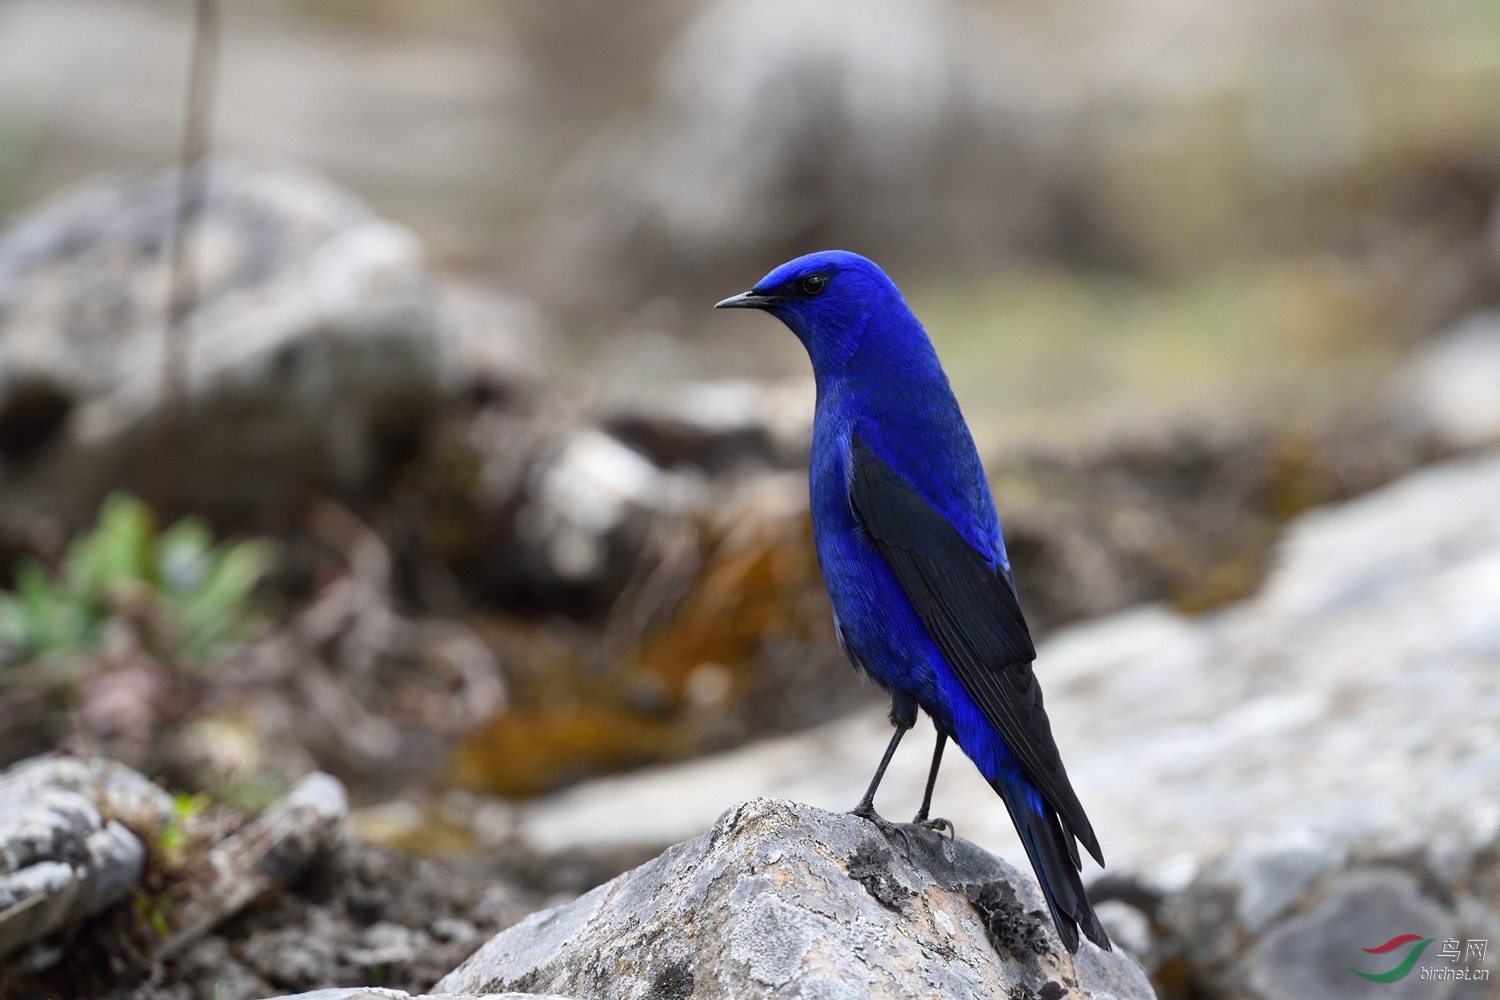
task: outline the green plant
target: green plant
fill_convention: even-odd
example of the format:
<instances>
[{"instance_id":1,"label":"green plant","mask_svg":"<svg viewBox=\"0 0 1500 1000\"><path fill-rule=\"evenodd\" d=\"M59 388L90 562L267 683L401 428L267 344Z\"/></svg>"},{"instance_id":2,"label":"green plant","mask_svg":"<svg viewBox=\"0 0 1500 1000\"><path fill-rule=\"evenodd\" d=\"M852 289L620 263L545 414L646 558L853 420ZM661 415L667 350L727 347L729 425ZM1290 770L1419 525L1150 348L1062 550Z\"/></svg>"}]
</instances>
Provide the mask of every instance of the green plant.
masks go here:
<instances>
[{"instance_id":1,"label":"green plant","mask_svg":"<svg viewBox=\"0 0 1500 1000\"><path fill-rule=\"evenodd\" d=\"M153 514L139 499L115 493L102 504L97 526L75 538L56 574L34 559L22 559L15 568L15 591L0 594L0 636L6 644L6 659L12 663L84 655L99 649L107 622L120 619L132 625L144 646L171 663L189 667L202 667L225 649L249 637L256 624L251 594L273 564L274 544L264 539L215 544L210 528L198 518L187 518L159 532Z\"/></svg>"},{"instance_id":2,"label":"green plant","mask_svg":"<svg viewBox=\"0 0 1500 1000\"><path fill-rule=\"evenodd\" d=\"M179 867L183 864L187 838L187 826L208 807L210 800L207 795L179 793L173 796L173 815L157 835L156 847L171 865Z\"/></svg>"}]
</instances>

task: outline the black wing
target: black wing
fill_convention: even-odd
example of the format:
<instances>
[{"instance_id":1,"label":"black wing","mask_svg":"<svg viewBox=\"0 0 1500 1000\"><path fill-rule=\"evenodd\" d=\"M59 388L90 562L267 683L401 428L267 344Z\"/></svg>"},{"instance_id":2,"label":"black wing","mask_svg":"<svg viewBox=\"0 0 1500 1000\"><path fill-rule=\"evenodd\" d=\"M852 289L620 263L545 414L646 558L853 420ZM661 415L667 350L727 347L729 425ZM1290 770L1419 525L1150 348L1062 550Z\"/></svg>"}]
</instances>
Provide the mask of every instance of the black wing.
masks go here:
<instances>
[{"instance_id":1,"label":"black wing","mask_svg":"<svg viewBox=\"0 0 1500 1000\"><path fill-rule=\"evenodd\" d=\"M1020 762L1024 772L1067 827L1102 866L1103 860L1097 839L1068 778L1055 743L1032 666L1035 650L1009 575L990 567L982 555L905 480L856 437L852 443L851 505L864 530L891 567L902 588L960 680ZM1069 853L1077 854L1068 838Z\"/></svg>"}]
</instances>

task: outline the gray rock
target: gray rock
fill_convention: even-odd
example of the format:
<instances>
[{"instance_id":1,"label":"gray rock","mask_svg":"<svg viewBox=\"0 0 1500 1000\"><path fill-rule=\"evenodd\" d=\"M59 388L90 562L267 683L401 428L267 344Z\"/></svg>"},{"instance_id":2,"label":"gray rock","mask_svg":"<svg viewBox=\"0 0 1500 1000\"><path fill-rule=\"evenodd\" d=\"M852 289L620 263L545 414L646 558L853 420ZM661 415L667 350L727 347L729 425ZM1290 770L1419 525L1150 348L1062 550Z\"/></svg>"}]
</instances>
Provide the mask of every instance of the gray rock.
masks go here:
<instances>
[{"instance_id":1,"label":"gray rock","mask_svg":"<svg viewBox=\"0 0 1500 1000\"><path fill-rule=\"evenodd\" d=\"M1413 877L1403 872L1374 870L1349 873L1332 886L1323 904L1286 922L1262 939L1246 960L1249 984L1255 996L1271 1000L1302 1000L1309 997L1343 1000L1370 996L1406 998L1451 996L1454 983L1425 981L1417 971L1394 983L1372 983L1349 973L1348 965L1379 973L1394 967L1406 953L1404 949L1374 959L1361 953L1363 948L1378 946L1400 932L1415 931L1439 941L1450 938L1456 929L1451 914L1422 893ZM1433 967L1438 948L1430 946L1418 968Z\"/></svg>"},{"instance_id":2,"label":"gray rock","mask_svg":"<svg viewBox=\"0 0 1500 1000\"><path fill-rule=\"evenodd\" d=\"M302 875L319 850L331 846L348 811L346 790L338 780L320 771L304 777L287 795L241 829L212 846L203 862L206 875L189 886L186 897L174 908L173 923L177 929L161 946L157 954L165 958L182 952L223 921ZM315 956L307 960L315 964L326 956Z\"/></svg>"},{"instance_id":3,"label":"gray rock","mask_svg":"<svg viewBox=\"0 0 1500 1000\"><path fill-rule=\"evenodd\" d=\"M445 321L453 361L465 382L485 387L511 389L518 385L535 386L556 381L562 365L560 358L562 347L555 332L550 329L544 315L535 303L492 287L465 283L448 278L439 280L436 290Z\"/></svg>"},{"instance_id":4,"label":"gray rock","mask_svg":"<svg viewBox=\"0 0 1500 1000\"><path fill-rule=\"evenodd\" d=\"M1472 315L1423 345L1404 371L1401 381L1402 399L1418 419L1450 447L1472 447L1500 441L1500 313L1489 312Z\"/></svg>"},{"instance_id":5,"label":"gray rock","mask_svg":"<svg viewBox=\"0 0 1500 1000\"><path fill-rule=\"evenodd\" d=\"M129 898L145 870L147 852L142 840L151 841L175 816L172 797L139 774L116 762L49 755L22 762L0 775L0 957ZM254 820L211 846L201 861L202 874L175 899L171 920L178 929L157 951L160 957L183 954L217 923L302 874L319 850L329 846L348 810L344 787L329 775L314 772ZM39 968L61 957L61 953L38 946L19 963Z\"/></svg>"},{"instance_id":6,"label":"gray rock","mask_svg":"<svg viewBox=\"0 0 1500 1000\"><path fill-rule=\"evenodd\" d=\"M532 916L494 938L434 988L468 995L503 989L553 990L597 1000L632 997L987 997L1023 994L1048 997L1154 997L1144 974L1128 958L1089 946L1070 958L1057 940L1038 889L1030 879L967 842L913 829L906 844L864 820L786 801L761 799L732 808L702 837L667 850L663 855L568 904Z\"/></svg>"},{"instance_id":7,"label":"gray rock","mask_svg":"<svg viewBox=\"0 0 1500 1000\"><path fill-rule=\"evenodd\" d=\"M127 897L144 871L146 852L138 834L149 836L167 822L172 812L171 797L140 775L115 762L48 756L21 762L0 775L0 956L6 955L61 928L99 912Z\"/></svg>"},{"instance_id":8,"label":"gray rock","mask_svg":"<svg viewBox=\"0 0 1500 1000\"><path fill-rule=\"evenodd\" d=\"M212 997L216 1000L257 1000L270 994L275 990L250 969L238 961L228 942L221 938L208 937L196 944L181 956L177 963L185 981L179 985L192 997Z\"/></svg>"},{"instance_id":9,"label":"gray rock","mask_svg":"<svg viewBox=\"0 0 1500 1000\"><path fill-rule=\"evenodd\" d=\"M411 233L375 217L355 198L308 172L215 162L196 249L200 294L188 322L185 428L180 441L180 474L172 478L177 505L226 518L275 517L310 489L358 490L380 471L382 455L421 428L440 397L446 365L437 309L423 269L421 249ZM176 200L175 176L168 174L142 180L99 180L56 197L0 235L0 509L0 528L15 532L48 518L76 524L110 487L142 487L162 403L168 257Z\"/></svg>"},{"instance_id":10,"label":"gray rock","mask_svg":"<svg viewBox=\"0 0 1500 1000\"><path fill-rule=\"evenodd\" d=\"M0 823L0 871L9 873L70 851L103 824L98 809L83 795L72 791L46 788L26 803L16 803L13 810Z\"/></svg>"},{"instance_id":11,"label":"gray rock","mask_svg":"<svg viewBox=\"0 0 1500 1000\"><path fill-rule=\"evenodd\" d=\"M59 793L75 793L91 809L121 820L130 826L145 830L158 828L170 820L175 809L171 795L138 772L116 761L100 758L86 759L58 754L49 754L22 761L0 774L0 816L13 817L26 804ZM14 848L0 845L0 859ZM91 814L89 828L99 825ZM0 871L6 870L0 861Z\"/></svg>"},{"instance_id":12,"label":"gray rock","mask_svg":"<svg viewBox=\"0 0 1500 1000\"><path fill-rule=\"evenodd\" d=\"M523 545L536 555L548 571L560 580L577 583L596 579L607 570L612 541L628 523L640 528L643 519L653 515L682 515L700 505L705 488L701 478L688 473L664 472L639 453L595 427L582 426L568 434L528 473L527 500L517 516L516 528Z\"/></svg>"},{"instance_id":13,"label":"gray rock","mask_svg":"<svg viewBox=\"0 0 1500 1000\"><path fill-rule=\"evenodd\" d=\"M734 378L664 386L652 385L637 398L622 400L608 409L603 425L611 434L646 454L662 469L687 464L718 476L746 467L805 467L810 443L813 387L810 380L763 385Z\"/></svg>"},{"instance_id":14,"label":"gray rock","mask_svg":"<svg viewBox=\"0 0 1500 1000\"><path fill-rule=\"evenodd\" d=\"M1184 889L1164 897L1156 908L1149 949L1155 957L1170 956L1185 962L1200 993L1272 1000L1306 997L1490 996L1489 971L1488 942L1500 935L1500 887L1495 884L1492 859L1500 845L1500 830L1469 830L1462 847L1450 843L1447 850L1413 849L1409 842L1363 839L1347 851L1340 850L1242 851L1209 867ZM1384 973L1396 968L1415 948L1420 949L1408 974L1392 983L1371 983L1349 970ZM1432 941L1379 954L1365 953L1404 932ZM1469 948L1474 941L1483 942L1478 954ZM1440 942L1449 942L1450 954L1445 957ZM1263 905L1274 894L1275 907Z\"/></svg>"},{"instance_id":15,"label":"gray rock","mask_svg":"<svg viewBox=\"0 0 1500 1000\"><path fill-rule=\"evenodd\" d=\"M1095 905L1096 912L1113 945L1135 960L1146 972L1151 973L1160 965L1160 955L1149 916L1140 909L1116 899L1107 899Z\"/></svg>"},{"instance_id":16,"label":"gray rock","mask_svg":"<svg viewBox=\"0 0 1500 1000\"><path fill-rule=\"evenodd\" d=\"M327 971L337 965L337 952L332 942L316 934L310 934L300 928L287 928L262 935L244 945L240 950L244 963L255 975L268 982L282 984L326 981Z\"/></svg>"},{"instance_id":17,"label":"gray rock","mask_svg":"<svg viewBox=\"0 0 1500 1000\"><path fill-rule=\"evenodd\" d=\"M1233 885L1236 896L1235 917L1240 926L1252 934L1261 932L1275 920L1285 915L1302 899L1318 878L1338 869L1345 859L1345 851L1339 846L1305 834L1299 842L1266 846L1250 846L1231 856L1223 871L1222 878Z\"/></svg>"},{"instance_id":18,"label":"gray rock","mask_svg":"<svg viewBox=\"0 0 1500 1000\"><path fill-rule=\"evenodd\" d=\"M544 227L545 253L561 300L609 303L662 284L686 290L690 279L761 261L784 256L789 244L804 247L833 232L840 243L914 254L967 251L969 258L1008 250L1044 229L1048 205L1039 149L1049 147L1071 112L1044 83L1010 26L949 0L899 0L873 5L841 0L808 6L791 0L720 0L705 5L664 58L657 97L641 116L605 133L564 171ZM1053 180L1066 168L1052 162Z\"/></svg>"}]
</instances>

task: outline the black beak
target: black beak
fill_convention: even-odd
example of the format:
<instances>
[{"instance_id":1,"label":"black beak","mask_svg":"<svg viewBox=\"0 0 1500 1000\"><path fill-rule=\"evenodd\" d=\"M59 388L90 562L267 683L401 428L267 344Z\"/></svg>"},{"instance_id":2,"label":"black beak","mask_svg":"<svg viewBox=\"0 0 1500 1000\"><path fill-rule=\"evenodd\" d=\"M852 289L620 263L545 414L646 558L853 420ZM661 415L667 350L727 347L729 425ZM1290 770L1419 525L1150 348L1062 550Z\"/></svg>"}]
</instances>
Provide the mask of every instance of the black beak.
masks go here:
<instances>
[{"instance_id":1,"label":"black beak","mask_svg":"<svg viewBox=\"0 0 1500 1000\"><path fill-rule=\"evenodd\" d=\"M765 294L752 290L725 299L716 303L714 308L718 309L735 308L766 308L779 300L777 296Z\"/></svg>"}]
</instances>

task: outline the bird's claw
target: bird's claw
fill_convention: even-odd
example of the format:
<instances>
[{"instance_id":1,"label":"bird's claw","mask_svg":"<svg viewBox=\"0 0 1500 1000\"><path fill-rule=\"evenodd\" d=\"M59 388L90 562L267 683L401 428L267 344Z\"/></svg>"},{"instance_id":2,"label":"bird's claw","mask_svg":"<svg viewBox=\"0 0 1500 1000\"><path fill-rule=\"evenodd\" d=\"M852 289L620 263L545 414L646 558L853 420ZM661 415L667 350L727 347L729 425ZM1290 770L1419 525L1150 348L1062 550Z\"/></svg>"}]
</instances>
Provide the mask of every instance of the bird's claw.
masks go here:
<instances>
[{"instance_id":1,"label":"bird's claw","mask_svg":"<svg viewBox=\"0 0 1500 1000\"><path fill-rule=\"evenodd\" d=\"M906 853L910 853L911 846L910 835L903 825L886 819L874 811L873 804L862 802L849 813L871 822L887 836L894 834L901 836Z\"/></svg>"},{"instance_id":2,"label":"bird's claw","mask_svg":"<svg viewBox=\"0 0 1500 1000\"><path fill-rule=\"evenodd\" d=\"M956 838L956 832L952 822L944 818L934 818L930 819L923 817L914 819L913 824L923 829L947 835L950 840Z\"/></svg>"}]
</instances>

